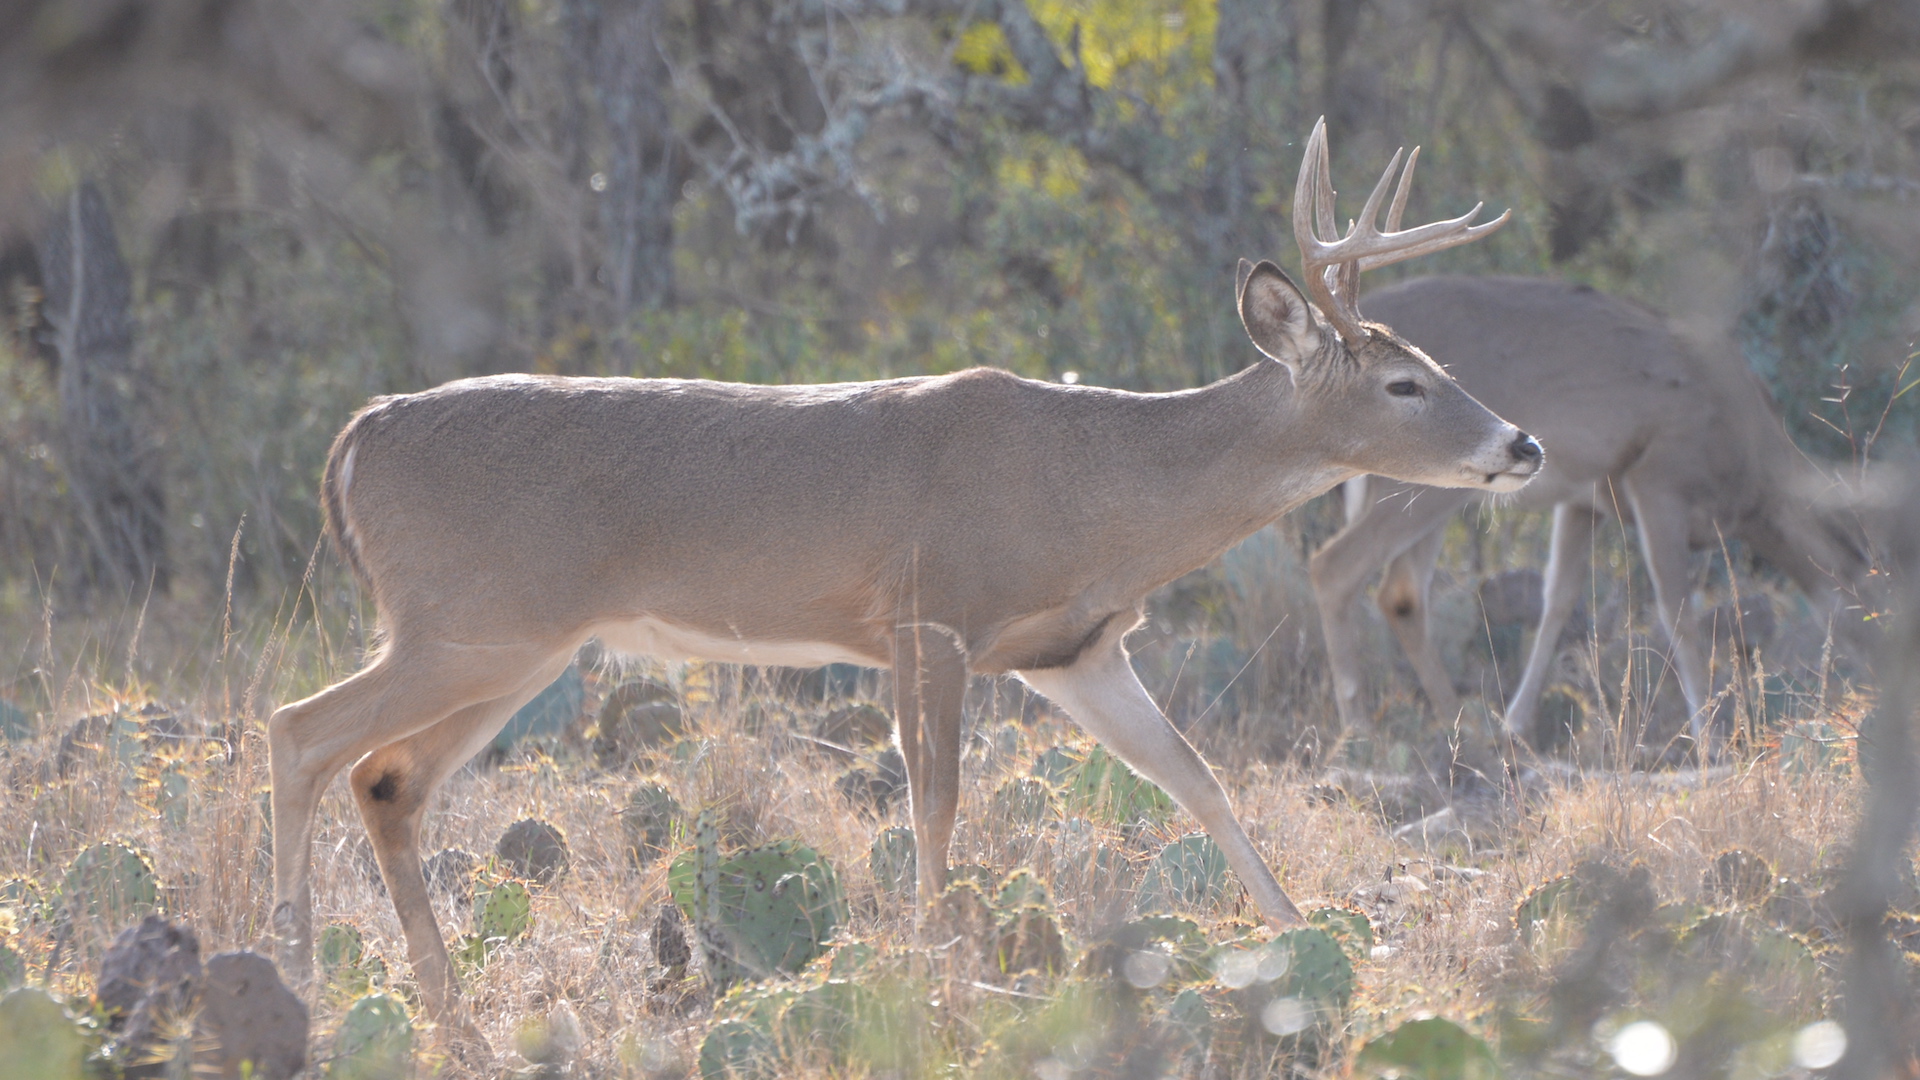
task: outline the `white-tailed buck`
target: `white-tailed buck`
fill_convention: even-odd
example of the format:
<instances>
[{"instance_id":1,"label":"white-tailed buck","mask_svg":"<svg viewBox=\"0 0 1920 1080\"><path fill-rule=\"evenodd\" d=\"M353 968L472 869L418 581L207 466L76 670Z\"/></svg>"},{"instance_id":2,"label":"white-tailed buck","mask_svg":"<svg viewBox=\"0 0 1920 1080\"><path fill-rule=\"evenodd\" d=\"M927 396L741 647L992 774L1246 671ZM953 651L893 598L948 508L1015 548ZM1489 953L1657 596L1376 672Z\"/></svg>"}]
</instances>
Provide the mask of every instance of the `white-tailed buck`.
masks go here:
<instances>
[{"instance_id":1,"label":"white-tailed buck","mask_svg":"<svg viewBox=\"0 0 1920 1080\"><path fill-rule=\"evenodd\" d=\"M1539 435L1553 452L1537 480L1500 505L1554 510L1540 624L1519 683L1506 706L1505 725L1515 736L1532 736L1540 698L1590 560L1595 518L1615 513L1635 527L1697 739L1703 737L1711 682L1703 636L1691 625L1689 552L1738 539L1818 600L1858 583L1868 566L1864 539L1843 512L1821 504L1810 466L1788 438L1765 388L1729 346L1690 345L1647 310L1583 287L1544 279L1437 277L1412 280L1368 294L1368 310L1411 338L1490 407ZM1347 525L1312 557L1311 570L1341 717L1348 730L1365 729L1368 719L1360 699L1365 658L1358 647L1354 601L1366 582L1386 567L1376 600L1442 719L1458 716L1460 701L1427 631L1429 586L1446 522L1479 494L1363 479Z\"/></svg>"},{"instance_id":2,"label":"white-tailed buck","mask_svg":"<svg viewBox=\"0 0 1920 1080\"><path fill-rule=\"evenodd\" d=\"M1439 367L1384 326L1362 321L1352 302L1359 271L1476 239L1506 220L1473 226L1476 213L1400 232L1411 159L1380 231L1377 218L1398 154L1345 237L1336 239L1323 124L1315 128L1298 181L1294 219L1313 305L1271 262L1251 268L1237 298L1242 321L1265 360L1205 388L1156 395L1041 382L986 368L935 377L817 386L748 386L704 381L497 376L371 402L335 440L322 482L331 538L374 597L384 637L362 671L270 718L277 930L284 968L303 982L311 968L310 832L323 787L344 765L406 937L410 961L430 1012L458 1023L455 984L415 847L428 796L594 637L614 652L768 665L856 664L892 669L898 741L907 767L922 902L943 889L956 811L964 686L969 674L1016 674L1179 802L1207 828L1269 922L1288 926L1300 916L1235 818L1221 785L1139 684L1123 644L1148 594L1329 487L1364 472L1477 491L1516 491L1541 467L1540 446L1469 396Z\"/></svg>"}]
</instances>

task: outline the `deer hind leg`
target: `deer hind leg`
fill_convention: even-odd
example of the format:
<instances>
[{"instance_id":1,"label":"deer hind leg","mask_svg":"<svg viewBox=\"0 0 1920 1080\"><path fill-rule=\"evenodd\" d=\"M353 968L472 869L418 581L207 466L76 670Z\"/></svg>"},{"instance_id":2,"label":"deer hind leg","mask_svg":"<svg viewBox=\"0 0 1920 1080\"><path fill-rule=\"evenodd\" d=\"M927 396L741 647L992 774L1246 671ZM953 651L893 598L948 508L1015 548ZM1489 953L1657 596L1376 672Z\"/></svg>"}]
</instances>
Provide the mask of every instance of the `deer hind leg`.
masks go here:
<instances>
[{"instance_id":1,"label":"deer hind leg","mask_svg":"<svg viewBox=\"0 0 1920 1080\"><path fill-rule=\"evenodd\" d=\"M1303 920L1235 817L1226 793L1198 753L1157 707L1133 671L1121 641L1123 631L1111 633L1068 667L1017 673L1029 686L1064 708L1080 726L1149 780L1158 785L1196 819L1217 844L1269 923L1278 929L1299 925Z\"/></svg>"},{"instance_id":2,"label":"deer hind leg","mask_svg":"<svg viewBox=\"0 0 1920 1080\"><path fill-rule=\"evenodd\" d=\"M316 695L278 709L268 721L275 865L275 906L272 919L278 964L297 988L311 982L312 943L311 838L315 812L328 783L347 764L380 747L435 725L457 710L512 690L539 661L511 650L448 646L409 650L394 642L363 670Z\"/></svg>"},{"instance_id":3,"label":"deer hind leg","mask_svg":"<svg viewBox=\"0 0 1920 1080\"><path fill-rule=\"evenodd\" d=\"M1554 509L1548 562L1543 581L1542 608L1539 624L1527 658L1522 678L1506 708L1505 727L1516 738L1529 740L1534 737L1539 703L1558 652L1558 641L1577 599L1582 571L1590 566L1597 511L1590 505L1568 502L1557 504Z\"/></svg>"},{"instance_id":4,"label":"deer hind leg","mask_svg":"<svg viewBox=\"0 0 1920 1080\"><path fill-rule=\"evenodd\" d=\"M1311 556L1310 577L1319 613L1341 724L1349 732L1364 731L1372 725L1361 704L1365 663L1355 619L1356 601L1364 586L1381 568L1437 530L1472 497L1468 492L1439 489L1401 487L1359 508L1360 514Z\"/></svg>"},{"instance_id":5,"label":"deer hind leg","mask_svg":"<svg viewBox=\"0 0 1920 1080\"><path fill-rule=\"evenodd\" d=\"M908 777L909 803L914 828L919 902L923 908L945 889L948 854L958 808L960 749L967 670L965 648L943 627L918 623L895 631L893 677L897 734Z\"/></svg>"},{"instance_id":6,"label":"deer hind leg","mask_svg":"<svg viewBox=\"0 0 1920 1080\"><path fill-rule=\"evenodd\" d=\"M1701 752L1711 751L1706 708L1711 682L1692 623L1688 561L1689 511L1683 500L1669 493L1649 491L1628 481L1628 491L1645 564L1654 589L1656 603L1690 714L1689 730Z\"/></svg>"},{"instance_id":7,"label":"deer hind leg","mask_svg":"<svg viewBox=\"0 0 1920 1080\"><path fill-rule=\"evenodd\" d=\"M1435 563L1445 537L1445 528L1435 528L1426 533L1390 562L1375 600L1406 656L1410 660L1438 720L1450 724L1460 716L1461 704L1453 682L1429 636L1429 596Z\"/></svg>"},{"instance_id":8,"label":"deer hind leg","mask_svg":"<svg viewBox=\"0 0 1920 1080\"><path fill-rule=\"evenodd\" d=\"M514 714L555 677L570 657L570 653L549 661L509 694L461 709L432 727L370 752L352 768L349 781L407 942L410 965L430 1016L443 1027L469 1040L481 1041L458 1003L459 987L425 886L418 846L421 823L432 794L449 775L480 752Z\"/></svg>"}]
</instances>

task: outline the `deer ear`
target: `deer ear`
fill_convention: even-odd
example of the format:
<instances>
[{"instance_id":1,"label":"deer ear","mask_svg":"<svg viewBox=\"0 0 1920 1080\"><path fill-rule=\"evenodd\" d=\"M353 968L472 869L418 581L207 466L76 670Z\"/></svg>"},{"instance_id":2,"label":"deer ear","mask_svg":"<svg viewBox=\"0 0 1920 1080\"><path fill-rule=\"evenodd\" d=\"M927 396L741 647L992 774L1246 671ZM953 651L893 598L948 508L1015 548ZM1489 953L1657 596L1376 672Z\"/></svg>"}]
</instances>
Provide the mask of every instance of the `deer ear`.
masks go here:
<instances>
[{"instance_id":1,"label":"deer ear","mask_svg":"<svg viewBox=\"0 0 1920 1080\"><path fill-rule=\"evenodd\" d=\"M1278 266L1266 260L1248 268L1243 260L1243 273L1239 291L1239 309L1243 324L1255 346L1266 356L1294 369L1318 347L1319 338L1309 302Z\"/></svg>"},{"instance_id":2,"label":"deer ear","mask_svg":"<svg viewBox=\"0 0 1920 1080\"><path fill-rule=\"evenodd\" d=\"M1243 292L1246 284L1254 268L1254 263L1242 257L1238 262L1236 270L1235 295L1238 299Z\"/></svg>"}]
</instances>

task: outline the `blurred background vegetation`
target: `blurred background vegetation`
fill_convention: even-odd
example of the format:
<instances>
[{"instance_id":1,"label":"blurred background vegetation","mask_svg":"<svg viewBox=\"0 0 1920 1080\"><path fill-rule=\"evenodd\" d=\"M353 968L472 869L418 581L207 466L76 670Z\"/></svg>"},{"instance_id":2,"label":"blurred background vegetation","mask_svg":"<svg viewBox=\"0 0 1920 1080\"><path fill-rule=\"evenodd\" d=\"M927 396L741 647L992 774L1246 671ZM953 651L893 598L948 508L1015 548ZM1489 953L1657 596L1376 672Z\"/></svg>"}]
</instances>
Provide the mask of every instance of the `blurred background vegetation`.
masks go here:
<instances>
[{"instance_id":1,"label":"blurred background vegetation","mask_svg":"<svg viewBox=\"0 0 1920 1080\"><path fill-rule=\"evenodd\" d=\"M15 0L0 7L0 478L0 692L30 676L33 635L85 615L282 609L315 564L322 611L350 587L318 550L317 480L329 439L368 397L501 370L800 382L942 372L977 364L1139 390L1194 386L1252 362L1230 295L1238 257L1295 259L1286 216L1302 143L1316 116L1328 116L1338 187L1356 201L1397 145L1425 145L1410 221L1456 214L1481 198L1516 219L1493 239L1373 276L1449 272L1558 274L1655 306L1681 324L1736 336L1805 450L1831 462L1911 452L1920 393L1895 400L1920 320L1920 4L1910 0L1810 0L1776 12L1726 0L616 0L190 0ZM1296 555L1338 526L1330 501L1290 525Z\"/></svg>"}]
</instances>

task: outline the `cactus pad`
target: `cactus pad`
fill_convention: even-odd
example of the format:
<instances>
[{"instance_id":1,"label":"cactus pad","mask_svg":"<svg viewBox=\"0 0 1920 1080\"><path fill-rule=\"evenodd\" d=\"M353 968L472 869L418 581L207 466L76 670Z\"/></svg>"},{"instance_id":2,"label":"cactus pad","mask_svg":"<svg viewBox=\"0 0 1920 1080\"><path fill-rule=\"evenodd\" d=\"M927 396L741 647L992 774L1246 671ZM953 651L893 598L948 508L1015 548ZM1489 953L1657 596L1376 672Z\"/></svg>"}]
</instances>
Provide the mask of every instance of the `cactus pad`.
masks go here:
<instances>
[{"instance_id":1,"label":"cactus pad","mask_svg":"<svg viewBox=\"0 0 1920 1080\"><path fill-rule=\"evenodd\" d=\"M1338 942L1354 962L1364 961L1370 957L1374 942L1374 933L1369 919L1365 914L1351 909L1336 907L1321 907L1307 915L1307 923L1324 931Z\"/></svg>"},{"instance_id":2,"label":"cactus pad","mask_svg":"<svg viewBox=\"0 0 1920 1080\"><path fill-rule=\"evenodd\" d=\"M880 830L875 836L870 849L869 865L876 888L886 893L899 894L912 889L916 881L917 863L914 833L910 828L897 826Z\"/></svg>"},{"instance_id":3,"label":"cactus pad","mask_svg":"<svg viewBox=\"0 0 1920 1080\"><path fill-rule=\"evenodd\" d=\"M1195 833L1168 844L1150 863L1139 890L1139 906L1144 910L1173 907L1203 907L1213 905L1228 894L1229 869L1224 855L1211 838L1202 833Z\"/></svg>"},{"instance_id":4,"label":"cactus pad","mask_svg":"<svg viewBox=\"0 0 1920 1080\"><path fill-rule=\"evenodd\" d=\"M1496 1080L1501 1074L1496 1058L1486 1043L1448 1020L1435 1017L1403 1023L1385 1034L1368 1042L1354 1061L1360 1072L1367 1075L1391 1073L1420 1080Z\"/></svg>"},{"instance_id":5,"label":"cactus pad","mask_svg":"<svg viewBox=\"0 0 1920 1080\"><path fill-rule=\"evenodd\" d=\"M1056 800L1050 785L1044 781L1033 777L1013 777L1002 783L991 798L989 814L991 821L1007 822L1020 826L1033 826L1045 820L1054 812Z\"/></svg>"},{"instance_id":6,"label":"cactus pad","mask_svg":"<svg viewBox=\"0 0 1920 1080\"><path fill-rule=\"evenodd\" d=\"M714 980L722 986L744 978L761 978L775 971L796 972L824 951L835 930L847 920L846 907L832 866L811 849L787 841L740 852L696 876L695 925ZM698 879L710 874L711 882L702 887Z\"/></svg>"},{"instance_id":7,"label":"cactus pad","mask_svg":"<svg viewBox=\"0 0 1920 1080\"><path fill-rule=\"evenodd\" d=\"M10 1076L31 1077L38 1080L81 1080L83 1059L87 1050L85 1040L59 1002L38 988L15 989L0 999L0 1063L4 1063Z\"/></svg>"},{"instance_id":8,"label":"cactus pad","mask_svg":"<svg viewBox=\"0 0 1920 1080\"><path fill-rule=\"evenodd\" d=\"M121 926L158 908L159 883L151 864L143 853L123 843L108 841L90 846L78 854L70 863L61 888L62 901L70 912L99 920L111 927Z\"/></svg>"},{"instance_id":9,"label":"cactus pad","mask_svg":"<svg viewBox=\"0 0 1920 1080\"><path fill-rule=\"evenodd\" d=\"M683 809L664 785L657 783L644 783L632 792L620 814L621 825L630 857L637 865L645 866L665 851L685 817Z\"/></svg>"},{"instance_id":10,"label":"cactus pad","mask_svg":"<svg viewBox=\"0 0 1920 1080\"><path fill-rule=\"evenodd\" d=\"M411 1061L413 1028L405 1007L397 997L384 993L374 993L358 998L349 1009L334 1036L334 1058L328 1075L343 1080L391 1080L409 1075Z\"/></svg>"}]
</instances>

